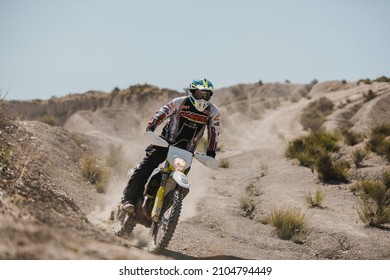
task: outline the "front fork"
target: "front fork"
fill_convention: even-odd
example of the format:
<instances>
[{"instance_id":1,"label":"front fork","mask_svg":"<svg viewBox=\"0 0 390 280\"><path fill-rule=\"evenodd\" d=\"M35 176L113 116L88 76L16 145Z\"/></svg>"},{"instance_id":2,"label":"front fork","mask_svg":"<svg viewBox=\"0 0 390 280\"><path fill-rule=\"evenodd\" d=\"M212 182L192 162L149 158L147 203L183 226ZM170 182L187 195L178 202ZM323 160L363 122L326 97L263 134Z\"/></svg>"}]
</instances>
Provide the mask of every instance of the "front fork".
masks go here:
<instances>
[{"instance_id":1,"label":"front fork","mask_svg":"<svg viewBox=\"0 0 390 280\"><path fill-rule=\"evenodd\" d=\"M167 161L165 164L165 168L163 169L163 173L161 179L160 186L157 192L153 208L151 213L151 217L154 222L158 222L161 213L162 205L164 200L165 194L165 190L166 182L168 178L171 171L169 167L169 163Z\"/></svg>"}]
</instances>

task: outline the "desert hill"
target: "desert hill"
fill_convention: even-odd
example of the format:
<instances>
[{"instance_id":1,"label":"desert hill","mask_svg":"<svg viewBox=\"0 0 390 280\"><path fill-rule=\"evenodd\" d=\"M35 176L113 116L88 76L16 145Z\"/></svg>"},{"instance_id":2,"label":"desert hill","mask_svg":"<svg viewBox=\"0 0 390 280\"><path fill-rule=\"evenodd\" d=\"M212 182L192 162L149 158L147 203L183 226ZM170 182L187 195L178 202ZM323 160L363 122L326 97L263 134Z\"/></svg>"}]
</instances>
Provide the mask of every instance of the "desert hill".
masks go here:
<instances>
[{"instance_id":1,"label":"desert hill","mask_svg":"<svg viewBox=\"0 0 390 280\"><path fill-rule=\"evenodd\" d=\"M307 135L300 122L301 113L312 102L326 96L334 105L332 112L327 116L323 125L328 132L345 128L365 136L363 142L351 147L340 142L341 148L336 157L352 162L351 155L356 148L366 145L373 127L390 122L390 83L376 82L370 84L340 81L331 81L303 85L288 83L264 83L242 84L216 90L212 99L222 112L222 128L217 158L226 165L213 172L195 163L190 175L193 186L190 195L184 202L184 212L165 256L149 255L143 249L147 241L147 231L140 226L130 241L116 237L113 233L113 225L109 220L110 212L119 200L130 169L142 159L144 146L142 134L151 115L169 100L183 93L147 85L136 85L123 90L117 89L110 93L91 92L47 100L11 101L0 108L17 119L0 122L0 136L4 158L0 181L0 258L61 259L113 259L117 258L144 259L165 257L185 259L390 259L390 230L364 226L358 215L359 197L350 190L359 178L378 178L383 170L389 170L389 163L384 157L371 152L362 168L350 168L348 183L326 183L318 179L316 172L300 165L294 160L286 158L285 151L289 142L298 137ZM271 225L264 220L273 209L284 206L296 207L306 215L308 222L306 234L301 243L280 239ZM82 168L90 158L108 174L98 187L84 178ZM313 192L320 187L327 194L322 207L309 208L302 195L308 191ZM56 119L59 126L51 126L42 122L46 116ZM245 198L251 206L249 210L241 205Z\"/></svg>"}]
</instances>

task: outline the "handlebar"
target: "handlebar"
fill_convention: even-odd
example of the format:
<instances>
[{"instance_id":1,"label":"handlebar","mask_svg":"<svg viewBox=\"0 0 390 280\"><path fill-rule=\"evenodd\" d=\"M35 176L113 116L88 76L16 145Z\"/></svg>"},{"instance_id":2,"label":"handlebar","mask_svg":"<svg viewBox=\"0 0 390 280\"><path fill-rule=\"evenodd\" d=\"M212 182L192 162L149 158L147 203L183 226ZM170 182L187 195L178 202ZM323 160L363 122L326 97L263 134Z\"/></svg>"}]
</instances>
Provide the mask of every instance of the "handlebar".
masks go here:
<instances>
[{"instance_id":1,"label":"handlebar","mask_svg":"<svg viewBox=\"0 0 390 280\"><path fill-rule=\"evenodd\" d=\"M146 131L144 134L144 139L150 144L162 147L169 147L169 143L164 139L154 133L150 131ZM219 167L219 161L202 153L196 152L192 153L196 159L204 165L210 168L215 169Z\"/></svg>"}]
</instances>

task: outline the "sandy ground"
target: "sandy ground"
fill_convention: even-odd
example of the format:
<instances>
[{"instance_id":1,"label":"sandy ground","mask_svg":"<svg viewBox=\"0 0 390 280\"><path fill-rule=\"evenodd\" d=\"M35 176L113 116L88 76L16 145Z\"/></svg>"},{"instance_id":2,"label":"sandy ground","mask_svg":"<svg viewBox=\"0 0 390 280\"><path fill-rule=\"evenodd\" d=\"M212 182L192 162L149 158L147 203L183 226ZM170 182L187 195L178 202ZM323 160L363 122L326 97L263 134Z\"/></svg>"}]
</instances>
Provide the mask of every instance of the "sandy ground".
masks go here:
<instances>
[{"instance_id":1,"label":"sandy ground","mask_svg":"<svg viewBox=\"0 0 390 280\"><path fill-rule=\"evenodd\" d=\"M104 109L93 112L83 111L72 116L63 128L54 128L38 122L18 122L7 141L16 147L13 157L16 164L2 178L0 201L1 258L56 259L143 259L163 258L184 259L390 259L390 234L388 230L364 227L358 216L359 198L348 189L354 183L331 185L321 183L312 171L285 157L284 152L288 141L305 134L298 120L302 109L314 99L326 95L338 106L342 103L328 119L326 125L328 129L338 128L348 117L353 121L355 130L364 131L384 120L390 120L386 109L380 117L375 112L381 111L390 98L390 87L386 84L363 85L358 87L336 83L326 83L315 86L310 93L311 99L301 98L292 102L288 96L298 91L301 87L291 85L284 87L277 85L260 88L256 85L238 86L242 93L229 89L221 90L216 102L223 114L223 128L220 141L221 149L216 158L229 161L229 167L210 170L195 162L190 175L192 183L190 195L185 199L182 216L174 236L166 251L160 257L146 253L148 230L138 225L130 241L113 236L113 225L108 219L111 210L115 208L127 179L127 172L116 174L108 184L108 191L104 194L97 193L94 187L83 179L79 171L78 160L81 156L93 153L103 165L111 144L123 145L125 161L133 166L142 160L144 145L137 135L141 136L147 117L160 106L159 102L145 101L143 113L131 111L135 108ZM299 208L305 215L308 223L308 231L301 244L279 239L272 226L264 222L266 217L273 209L287 206ZM304 200L304 193L314 192L319 188L327 193L322 208L310 208ZM351 104L362 102L363 95L369 88L378 93L378 97L362 105L360 110L347 114ZM386 161L373 157L371 166L361 172L369 173L389 167ZM240 207L240 200L244 196L249 197L256 208L250 217ZM274 107L266 109L260 104L277 100ZM126 121L132 115L128 112L134 112L130 127Z\"/></svg>"}]
</instances>

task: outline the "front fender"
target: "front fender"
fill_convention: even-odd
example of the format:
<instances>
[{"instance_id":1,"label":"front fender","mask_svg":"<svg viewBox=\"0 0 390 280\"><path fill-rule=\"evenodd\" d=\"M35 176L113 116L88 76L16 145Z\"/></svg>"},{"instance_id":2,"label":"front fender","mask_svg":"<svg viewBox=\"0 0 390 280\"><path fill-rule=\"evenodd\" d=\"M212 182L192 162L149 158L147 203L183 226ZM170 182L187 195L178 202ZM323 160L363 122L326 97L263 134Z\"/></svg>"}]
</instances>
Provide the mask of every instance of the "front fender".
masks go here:
<instances>
[{"instance_id":1,"label":"front fender","mask_svg":"<svg viewBox=\"0 0 390 280\"><path fill-rule=\"evenodd\" d=\"M179 171L175 171L171 173L170 176L171 177L175 180L177 184L184 188L189 189L190 185L190 183L187 176L183 173Z\"/></svg>"}]
</instances>

